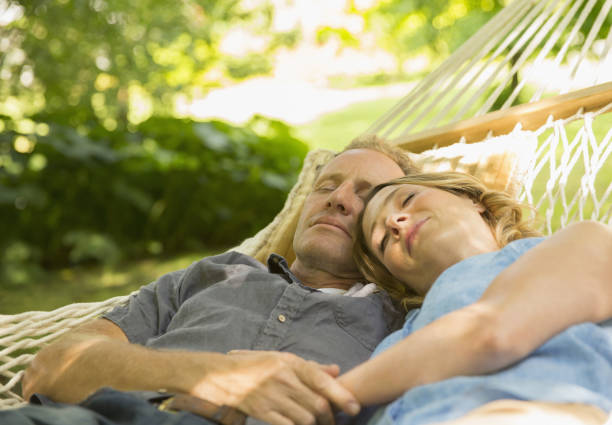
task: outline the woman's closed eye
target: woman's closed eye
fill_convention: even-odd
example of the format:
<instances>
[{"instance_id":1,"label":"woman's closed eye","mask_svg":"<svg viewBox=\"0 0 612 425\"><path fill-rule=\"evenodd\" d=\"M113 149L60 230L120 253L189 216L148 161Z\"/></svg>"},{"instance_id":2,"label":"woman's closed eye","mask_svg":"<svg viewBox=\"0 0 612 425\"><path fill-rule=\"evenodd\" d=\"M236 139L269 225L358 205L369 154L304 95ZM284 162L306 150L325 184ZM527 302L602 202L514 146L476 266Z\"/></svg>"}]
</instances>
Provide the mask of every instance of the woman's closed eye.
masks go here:
<instances>
[{"instance_id":1,"label":"woman's closed eye","mask_svg":"<svg viewBox=\"0 0 612 425\"><path fill-rule=\"evenodd\" d=\"M405 198L401 205L403 209L412 199L415 195L415 193L411 193Z\"/></svg>"}]
</instances>

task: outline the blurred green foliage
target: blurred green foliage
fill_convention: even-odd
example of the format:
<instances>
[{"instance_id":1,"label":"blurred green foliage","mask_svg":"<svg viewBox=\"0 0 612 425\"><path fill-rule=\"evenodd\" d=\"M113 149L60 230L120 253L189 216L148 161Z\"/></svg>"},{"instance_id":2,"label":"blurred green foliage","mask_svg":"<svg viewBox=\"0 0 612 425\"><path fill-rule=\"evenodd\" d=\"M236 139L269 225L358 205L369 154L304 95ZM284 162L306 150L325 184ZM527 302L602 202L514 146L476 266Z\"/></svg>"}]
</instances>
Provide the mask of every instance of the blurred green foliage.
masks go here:
<instances>
[{"instance_id":1,"label":"blurred green foliage","mask_svg":"<svg viewBox=\"0 0 612 425\"><path fill-rule=\"evenodd\" d=\"M375 34L378 41L387 50L394 53L398 60L398 67L402 67L405 60L420 54L425 54L436 62L446 57L472 35L504 6L505 2L501 0L465 0L439 1L417 0L408 1L390 0L378 4L364 13L367 28Z\"/></svg>"},{"instance_id":2,"label":"blurred green foliage","mask_svg":"<svg viewBox=\"0 0 612 425\"><path fill-rule=\"evenodd\" d=\"M12 273L26 263L54 267L86 262L112 264L125 257L129 258L236 244L268 223L283 205L287 193L295 181L307 149L306 145L292 136L290 128L280 122L257 117L242 128L217 121L205 122L154 116L127 133L110 132L94 119L76 129L59 123L50 116L39 115L31 119L15 122L3 116L1 122L4 129L0 136L0 222L5 223L0 246L6 281L26 281L30 276Z\"/></svg>"},{"instance_id":3,"label":"blurred green foliage","mask_svg":"<svg viewBox=\"0 0 612 425\"><path fill-rule=\"evenodd\" d=\"M273 7L266 1L243 2L236 0L142 0L135 2L123 0L0 0L0 9L13 17L0 23L0 222L4 224L0 246L1 283L25 283L42 277L45 269L77 264L117 265L119 260L234 245L269 222L278 211L295 180L307 148L283 123L258 117L240 128L216 121L200 122L175 117L177 105L204 95L210 88L271 71L274 50L295 44L299 39L298 31L272 32ZM252 43L237 53L221 47L225 39L234 32Z\"/></svg>"},{"instance_id":4,"label":"blurred green foliage","mask_svg":"<svg viewBox=\"0 0 612 425\"><path fill-rule=\"evenodd\" d=\"M298 39L297 31L275 32L269 30L274 11L268 2L256 1L247 3L236 0L186 0L178 2L163 0L140 0L135 2L123 0L1 0L0 6L12 6L19 16L7 25L0 25L0 99L11 100L4 108L12 111L11 116L19 115L26 116L44 109L48 113L64 118L62 123L76 127L93 115L109 130L124 130L128 123L139 123L154 113L164 115L173 114L176 100L204 95L210 88L253 75L269 72L272 66L270 54L280 47L293 45ZM226 36L236 30L245 37L258 40L251 46L245 46L240 54L223 53L221 46Z\"/></svg>"},{"instance_id":5,"label":"blurred green foliage","mask_svg":"<svg viewBox=\"0 0 612 425\"><path fill-rule=\"evenodd\" d=\"M419 55L424 55L431 59L430 69L436 66L513 0L386 0L374 3L365 10L359 10L355 1L351 2L353 12L364 17L365 31L374 35L379 46L394 54L397 60L399 74L403 73L404 61ZM579 29L579 34L570 49L579 51L582 43L589 33L605 4L605 0L597 0L579 6L576 13L572 18L553 48L554 52L558 51L568 38L575 23L580 20L585 9L590 8ZM605 38L612 23L612 15L608 14L605 18L596 38ZM348 46L354 45L355 40L342 32L342 28L335 27L337 38ZM331 28L324 28L320 31L322 37L331 32ZM542 2L548 8L552 5L548 2ZM572 2L568 2L566 7L573 7ZM532 55L537 55L537 49Z\"/></svg>"}]
</instances>

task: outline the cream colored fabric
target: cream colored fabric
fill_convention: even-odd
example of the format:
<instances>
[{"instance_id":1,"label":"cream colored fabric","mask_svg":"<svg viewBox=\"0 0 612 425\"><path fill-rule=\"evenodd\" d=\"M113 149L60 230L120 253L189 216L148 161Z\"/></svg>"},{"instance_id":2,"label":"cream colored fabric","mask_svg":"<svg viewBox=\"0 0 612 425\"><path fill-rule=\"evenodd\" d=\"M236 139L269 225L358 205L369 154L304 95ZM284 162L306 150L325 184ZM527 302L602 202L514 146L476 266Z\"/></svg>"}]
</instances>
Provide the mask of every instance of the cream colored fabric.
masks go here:
<instances>
[{"instance_id":1,"label":"cream colored fabric","mask_svg":"<svg viewBox=\"0 0 612 425\"><path fill-rule=\"evenodd\" d=\"M415 163L424 171L459 171L476 176L491 189L508 192L515 196L519 194L524 177L526 176L537 146L537 136L532 132L521 131L517 129L510 134L496 137L481 142L469 144L459 143L450 146L437 149L432 149L419 154L412 154Z\"/></svg>"}]
</instances>

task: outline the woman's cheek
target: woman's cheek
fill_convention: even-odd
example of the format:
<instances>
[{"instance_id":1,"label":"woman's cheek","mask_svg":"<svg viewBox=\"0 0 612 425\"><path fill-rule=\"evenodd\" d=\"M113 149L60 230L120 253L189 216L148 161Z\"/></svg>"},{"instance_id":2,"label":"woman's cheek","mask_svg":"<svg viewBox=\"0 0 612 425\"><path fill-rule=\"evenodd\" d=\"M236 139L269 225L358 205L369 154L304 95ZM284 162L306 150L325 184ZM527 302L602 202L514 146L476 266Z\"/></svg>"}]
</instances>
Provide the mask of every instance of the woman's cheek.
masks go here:
<instances>
[{"instance_id":1,"label":"woman's cheek","mask_svg":"<svg viewBox=\"0 0 612 425\"><path fill-rule=\"evenodd\" d=\"M393 255L390 255L386 265L389 270L396 278L401 279L401 275L405 272L406 266L406 258L404 258L403 253L399 252L394 252Z\"/></svg>"}]
</instances>

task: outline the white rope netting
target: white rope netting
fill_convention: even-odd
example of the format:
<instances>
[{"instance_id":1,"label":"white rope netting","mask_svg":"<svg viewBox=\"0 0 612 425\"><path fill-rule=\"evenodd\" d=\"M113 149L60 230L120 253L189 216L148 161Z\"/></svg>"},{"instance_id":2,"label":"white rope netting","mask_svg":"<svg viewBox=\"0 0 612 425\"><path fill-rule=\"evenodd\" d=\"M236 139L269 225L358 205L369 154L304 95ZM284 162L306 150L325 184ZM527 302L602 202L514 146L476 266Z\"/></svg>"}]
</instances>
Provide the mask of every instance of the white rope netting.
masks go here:
<instances>
[{"instance_id":1,"label":"white rope netting","mask_svg":"<svg viewBox=\"0 0 612 425\"><path fill-rule=\"evenodd\" d=\"M612 32L603 35L606 21L610 19L612 0L513 0L478 31L433 72L424 78L396 105L376 121L365 133L376 134L388 139L398 139L409 134L482 115L493 110L505 110L516 104L532 103L542 99L611 81L612 77Z\"/></svg>"},{"instance_id":2,"label":"white rope netting","mask_svg":"<svg viewBox=\"0 0 612 425\"><path fill-rule=\"evenodd\" d=\"M70 329L99 316L116 305L127 301L129 296L119 296L100 302L71 304L49 312L37 311L26 312L14 315L0 315L0 409L18 406L24 402L20 395L20 382L25 368L38 350Z\"/></svg>"},{"instance_id":3,"label":"white rope netting","mask_svg":"<svg viewBox=\"0 0 612 425\"><path fill-rule=\"evenodd\" d=\"M520 195L519 199L530 205L534 206L542 220L542 230L546 235L573 222L588 219L612 224L612 112L612 103L597 111L585 114L581 112L567 119L554 121L551 119L535 132L539 141L532 163L523 181L523 190Z\"/></svg>"}]
</instances>

